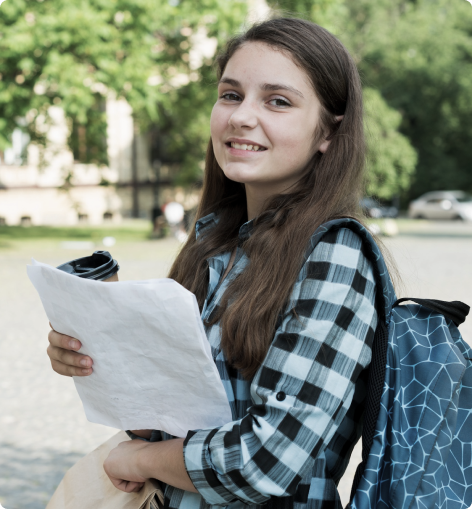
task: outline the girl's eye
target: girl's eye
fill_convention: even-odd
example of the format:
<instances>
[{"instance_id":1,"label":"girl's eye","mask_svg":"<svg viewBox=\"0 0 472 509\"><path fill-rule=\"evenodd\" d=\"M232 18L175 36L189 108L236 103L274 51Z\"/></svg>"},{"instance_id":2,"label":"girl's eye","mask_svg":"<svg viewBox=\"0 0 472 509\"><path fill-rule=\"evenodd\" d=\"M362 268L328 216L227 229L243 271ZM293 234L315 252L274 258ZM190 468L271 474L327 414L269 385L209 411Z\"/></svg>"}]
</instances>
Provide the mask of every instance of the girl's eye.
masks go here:
<instances>
[{"instance_id":1,"label":"girl's eye","mask_svg":"<svg viewBox=\"0 0 472 509\"><path fill-rule=\"evenodd\" d=\"M289 102L281 98L275 98L270 101L270 103L276 103L271 105L278 106L283 106L283 107L287 106L291 106Z\"/></svg>"},{"instance_id":2,"label":"girl's eye","mask_svg":"<svg viewBox=\"0 0 472 509\"><path fill-rule=\"evenodd\" d=\"M233 93L229 92L230 93L224 93L219 97L222 99L233 101L241 99L239 97L239 96Z\"/></svg>"}]
</instances>

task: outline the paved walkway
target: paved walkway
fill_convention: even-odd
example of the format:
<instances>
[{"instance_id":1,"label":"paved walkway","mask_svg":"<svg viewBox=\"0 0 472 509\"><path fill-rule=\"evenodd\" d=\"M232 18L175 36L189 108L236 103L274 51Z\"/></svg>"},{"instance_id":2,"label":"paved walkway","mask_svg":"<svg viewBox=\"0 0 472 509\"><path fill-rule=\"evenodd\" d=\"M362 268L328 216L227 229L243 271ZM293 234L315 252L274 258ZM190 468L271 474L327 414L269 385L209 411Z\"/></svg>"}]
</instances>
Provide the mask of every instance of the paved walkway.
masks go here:
<instances>
[{"instance_id":1,"label":"paved walkway","mask_svg":"<svg viewBox=\"0 0 472 509\"><path fill-rule=\"evenodd\" d=\"M51 370L46 353L48 325L38 297L26 276L25 267L32 256L53 266L87 253L61 249L58 242L24 242L18 247L0 246L0 352L0 503L7 509L43 509L66 470L80 457L114 434L114 430L87 422L71 379L60 377ZM472 302L472 226L458 223L435 223L384 242L396 259L406 287L402 294ZM111 249L121 266L120 276L122 280L164 277L179 246L172 240L167 240L136 244L118 244ZM347 502L352 477L360 451L356 448L356 456L340 485L343 502ZM461 329L472 343L472 320Z\"/></svg>"}]
</instances>

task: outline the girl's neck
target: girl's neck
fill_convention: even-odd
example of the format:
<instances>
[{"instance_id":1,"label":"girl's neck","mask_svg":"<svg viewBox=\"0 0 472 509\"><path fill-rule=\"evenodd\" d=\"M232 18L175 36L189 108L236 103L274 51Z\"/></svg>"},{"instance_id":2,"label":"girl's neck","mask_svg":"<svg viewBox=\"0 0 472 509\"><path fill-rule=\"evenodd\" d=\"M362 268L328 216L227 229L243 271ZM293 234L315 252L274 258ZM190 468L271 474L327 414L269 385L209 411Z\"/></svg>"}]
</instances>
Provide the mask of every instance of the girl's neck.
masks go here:
<instances>
[{"instance_id":1,"label":"girl's neck","mask_svg":"<svg viewBox=\"0 0 472 509\"><path fill-rule=\"evenodd\" d=\"M265 204L273 197L282 191L273 188L270 184L263 186L254 186L245 184L246 199L247 205L247 215L248 221L253 219L261 214L264 209Z\"/></svg>"}]
</instances>

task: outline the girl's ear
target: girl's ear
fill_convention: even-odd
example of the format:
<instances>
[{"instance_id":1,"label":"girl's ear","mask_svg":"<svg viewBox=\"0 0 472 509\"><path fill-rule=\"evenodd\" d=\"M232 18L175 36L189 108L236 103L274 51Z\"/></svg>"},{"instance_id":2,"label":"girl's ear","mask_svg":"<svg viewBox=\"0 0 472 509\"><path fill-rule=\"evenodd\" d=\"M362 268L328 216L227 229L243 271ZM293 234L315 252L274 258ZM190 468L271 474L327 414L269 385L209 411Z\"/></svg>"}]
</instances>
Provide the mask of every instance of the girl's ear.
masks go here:
<instances>
[{"instance_id":1,"label":"girl's ear","mask_svg":"<svg viewBox=\"0 0 472 509\"><path fill-rule=\"evenodd\" d=\"M319 152L324 153L325 153L329 145L331 140L325 139L321 144L318 149Z\"/></svg>"},{"instance_id":2,"label":"girl's ear","mask_svg":"<svg viewBox=\"0 0 472 509\"><path fill-rule=\"evenodd\" d=\"M331 139L331 135L330 135L322 142L318 149L319 152L324 153L325 153L330 143ZM344 115L338 115L340 116L335 116L335 122L337 123L341 121L343 119Z\"/></svg>"}]
</instances>

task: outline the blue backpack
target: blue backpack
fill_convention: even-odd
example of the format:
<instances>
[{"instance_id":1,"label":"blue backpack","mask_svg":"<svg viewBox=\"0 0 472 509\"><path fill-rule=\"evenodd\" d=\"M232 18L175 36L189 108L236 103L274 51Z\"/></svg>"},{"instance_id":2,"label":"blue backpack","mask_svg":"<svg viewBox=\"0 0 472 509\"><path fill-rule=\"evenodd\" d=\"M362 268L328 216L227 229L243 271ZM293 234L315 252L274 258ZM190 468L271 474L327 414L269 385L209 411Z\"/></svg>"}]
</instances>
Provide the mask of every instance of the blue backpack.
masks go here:
<instances>
[{"instance_id":1,"label":"blue backpack","mask_svg":"<svg viewBox=\"0 0 472 509\"><path fill-rule=\"evenodd\" d=\"M364 414L362 462L358 466L352 488L349 509L468 509L472 504L472 350L463 339L457 327L465 320L470 308L462 302L449 302L419 299L397 299L385 263L378 247L369 232L355 220L341 219L328 222L319 228L315 236L315 243L319 241L329 229L349 228L361 237L368 256L373 264L377 283L379 322L374 339ZM414 301L415 304L399 305L402 301Z\"/></svg>"}]
</instances>

